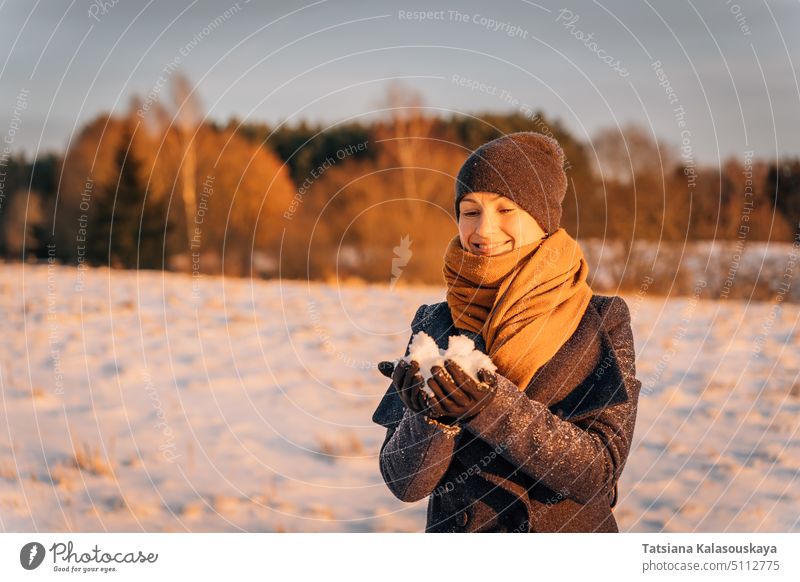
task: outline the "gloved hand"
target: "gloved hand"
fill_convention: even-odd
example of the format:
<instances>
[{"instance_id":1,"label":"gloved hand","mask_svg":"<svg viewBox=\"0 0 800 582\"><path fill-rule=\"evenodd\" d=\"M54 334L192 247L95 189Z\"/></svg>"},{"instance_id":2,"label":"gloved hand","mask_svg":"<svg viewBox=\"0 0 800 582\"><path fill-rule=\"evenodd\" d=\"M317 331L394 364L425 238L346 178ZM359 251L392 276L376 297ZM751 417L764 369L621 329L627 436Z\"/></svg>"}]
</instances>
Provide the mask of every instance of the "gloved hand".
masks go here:
<instances>
[{"instance_id":1,"label":"gloved hand","mask_svg":"<svg viewBox=\"0 0 800 582\"><path fill-rule=\"evenodd\" d=\"M477 371L478 381L469 376L457 363L449 359L444 362L446 367L435 366L431 369L432 375L427 384L434 393L435 398L431 399L429 416L436 418L443 417L450 417L461 422L468 420L482 410L495 396L497 384L497 375L484 369Z\"/></svg>"},{"instance_id":2,"label":"gloved hand","mask_svg":"<svg viewBox=\"0 0 800 582\"><path fill-rule=\"evenodd\" d=\"M400 360L396 367L392 361L383 361L378 363L378 368L384 376L391 378L397 392L404 404L412 411L418 413L428 409L428 399L426 394L422 390L424 380L421 374L419 374L419 366L418 362L412 360L409 365L405 360Z\"/></svg>"},{"instance_id":3,"label":"gloved hand","mask_svg":"<svg viewBox=\"0 0 800 582\"><path fill-rule=\"evenodd\" d=\"M377 367L380 373L391 380L394 371L395 365L394 361L382 361L378 363Z\"/></svg>"}]
</instances>

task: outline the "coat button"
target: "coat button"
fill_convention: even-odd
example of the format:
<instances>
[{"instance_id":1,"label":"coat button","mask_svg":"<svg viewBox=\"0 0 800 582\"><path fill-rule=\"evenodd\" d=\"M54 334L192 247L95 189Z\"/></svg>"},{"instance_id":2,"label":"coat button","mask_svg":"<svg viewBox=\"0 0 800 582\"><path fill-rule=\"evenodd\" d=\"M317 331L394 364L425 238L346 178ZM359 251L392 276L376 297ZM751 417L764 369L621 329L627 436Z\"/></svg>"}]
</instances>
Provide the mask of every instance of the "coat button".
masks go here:
<instances>
[{"instance_id":1,"label":"coat button","mask_svg":"<svg viewBox=\"0 0 800 582\"><path fill-rule=\"evenodd\" d=\"M468 523L469 517L467 512L465 511L460 511L456 516L456 524L460 527L464 527Z\"/></svg>"}]
</instances>

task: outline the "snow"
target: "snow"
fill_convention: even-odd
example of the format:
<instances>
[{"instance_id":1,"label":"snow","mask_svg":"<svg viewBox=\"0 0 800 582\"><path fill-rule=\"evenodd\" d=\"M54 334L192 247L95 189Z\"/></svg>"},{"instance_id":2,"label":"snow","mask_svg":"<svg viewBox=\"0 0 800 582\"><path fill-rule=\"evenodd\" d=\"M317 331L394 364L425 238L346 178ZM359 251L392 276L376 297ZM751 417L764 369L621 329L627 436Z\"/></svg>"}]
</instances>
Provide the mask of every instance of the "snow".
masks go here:
<instances>
[{"instance_id":1,"label":"snow","mask_svg":"<svg viewBox=\"0 0 800 582\"><path fill-rule=\"evenodd\" d=\"M794 243L735 240L707 240L678 242L638 240L628 252L623 241L587 238L581 239L580 244L589 265L589 283L601 294L616 289L621 280L629 289L632 281L636 286L649 279L653 279L662 293L687 296L692 295L694 286L701 283L706 289L706 297L717 299L752 299L765 300L778 292L782 283L791 278L792 268L797 259L798 246ZM793 284L782 292L786 299L796 303L800 302L800 285Z\"/></svg>"},{"instance_id":2,"label":"snow","mask_svg":"<svg viewBox=\"0 0 800 582\"><path fill-rule=\"evenodd\" d=\"M58 265L0 264L0 531L421 531L425 526L426 502L404 503L394 498L380 476L377 453L387 431L370 420L390 381L376 370L377 362L402 356L410 335L410 322L419 305L444 300L442 287L341 286L293 281L264 281L101 269L78 270ZM639 378L643 384L633 445L621 479L615 515L622 531L800 532L800 358L799 305L787 303L659 297L645 293L625 296L631 310Z\"/></svg>"},{"instance_id":3,"label":"snow","mask_svg":"<svg viewBox=\"0 0 800 582\"><path fill-rule=\"evenodd\" d=\"M478 382L477 372L482 369L492 372L496 371L496 366L488 356L476 349L472 339L464 335L455 335L448 337L448 349L439 349L434 339L424 332L419 332L413 335L409 350L409 355L402 359L408 362L415 361L420 365L420 373L425 381L422 387L424 392L430 396L434 396L433 392L427 384L427 380L432 376L432 367L437 366L444 367L445 360L452 360L457 364L470 376Z\"/></svg>"}]
</instances>

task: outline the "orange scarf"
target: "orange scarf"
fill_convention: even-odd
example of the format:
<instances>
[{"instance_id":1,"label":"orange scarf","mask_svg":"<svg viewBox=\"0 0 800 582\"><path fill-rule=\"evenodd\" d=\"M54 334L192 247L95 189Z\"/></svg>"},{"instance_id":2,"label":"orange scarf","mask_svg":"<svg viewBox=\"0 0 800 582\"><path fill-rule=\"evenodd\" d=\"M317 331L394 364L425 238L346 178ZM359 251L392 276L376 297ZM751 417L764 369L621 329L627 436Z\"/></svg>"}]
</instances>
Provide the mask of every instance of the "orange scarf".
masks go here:
<instances>
[{"instance_id":1,"label":"orange scarf","mask_svg":"<svg viewBox=\"0 0 800 582\"><path fill-rule=\"evenodd\" d=\"M577 242L561 227L548 236L536 242L496 256L477 255L463 249L458 235L451 240L445 252L443 273L448 288L446 297L454 324L459 328L481 333L485 341L487 353L498 367L498 372L510 379L524 392L536 373L575 332L592 297L592 291L587 282L588 266Z\"/></svg>"}]
</instances>

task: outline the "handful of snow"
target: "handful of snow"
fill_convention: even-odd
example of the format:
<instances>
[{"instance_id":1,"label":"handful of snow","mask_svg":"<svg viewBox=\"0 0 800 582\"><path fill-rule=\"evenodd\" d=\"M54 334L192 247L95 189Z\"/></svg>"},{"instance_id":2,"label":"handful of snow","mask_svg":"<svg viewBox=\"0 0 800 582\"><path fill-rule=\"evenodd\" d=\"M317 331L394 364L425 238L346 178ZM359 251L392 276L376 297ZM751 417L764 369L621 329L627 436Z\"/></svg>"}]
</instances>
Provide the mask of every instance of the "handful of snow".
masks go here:
<instances>
[{"instance_id":1,"label":"handful of snow","mask_svg":"<svg viewBox=\"0 0 800 582\"><path fill-rule=\"evenodd\" d=\"M444 361L450 359L457 363L467 374L478 382L477 373L481 368L491 372L496 371L496 367L488 356L475 348L473 340L464 335L451 335L448 340L448 348L444 350L439 349L433 338L424 332L418 332L412 339L409 349L409 355L403 358L407 363L413 360L418 362L420 366L420 373L425 381L422 388L430 397L434 394L427 385L427 380L432 376L431 368L438 365L444 368Z\"/></svg>"}]
</instances>

